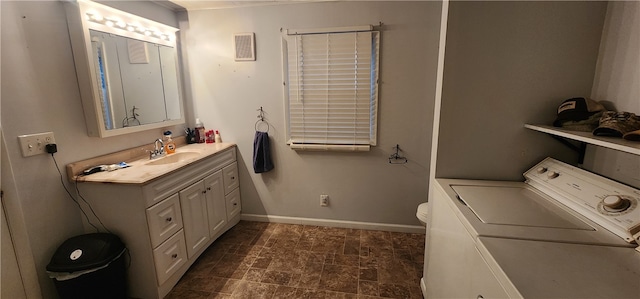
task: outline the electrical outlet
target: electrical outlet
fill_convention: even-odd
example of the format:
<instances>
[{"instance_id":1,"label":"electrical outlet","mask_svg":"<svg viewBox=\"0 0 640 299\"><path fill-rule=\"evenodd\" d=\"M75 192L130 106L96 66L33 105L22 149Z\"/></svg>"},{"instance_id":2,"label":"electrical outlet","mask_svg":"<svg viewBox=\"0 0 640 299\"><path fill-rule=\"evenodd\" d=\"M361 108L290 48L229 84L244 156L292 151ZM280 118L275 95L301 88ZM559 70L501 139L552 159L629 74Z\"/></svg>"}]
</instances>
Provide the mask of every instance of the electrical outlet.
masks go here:
<instances>
[{"instance_id":1,"label":"electrical outlet","mask_svg":"<svg viewBox=\"0 0 640 299\"><path fill-rule=\"evenodd\" d=\"M23 135L18 136L22 152L23 157L27 157L40 154L47 154L46 145L55 143L54 135L53 132L47 132L43 133L39 133L35 134Z\"/></svg>"},{"instance_id":2,"label":"electrical outlet","mask_svg":"<svg viewBox=\"0 0 640 299\"><path fill-rule=\"evenodd\" d=\"M324 194L320 195L320 206L321 206L325 207L329 205L329 196Z\"/></svg>"}]
</instances>

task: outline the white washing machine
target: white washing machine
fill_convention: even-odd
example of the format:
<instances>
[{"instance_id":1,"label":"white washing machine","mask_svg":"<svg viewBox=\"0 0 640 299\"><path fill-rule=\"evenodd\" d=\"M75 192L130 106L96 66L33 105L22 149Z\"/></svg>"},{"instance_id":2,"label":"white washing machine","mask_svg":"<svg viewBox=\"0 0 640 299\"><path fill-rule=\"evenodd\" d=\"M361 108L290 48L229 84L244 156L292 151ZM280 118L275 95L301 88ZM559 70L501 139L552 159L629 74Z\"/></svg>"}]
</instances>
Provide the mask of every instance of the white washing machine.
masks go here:
<instances>
[{"instance_id":1,"label":"white washing machine","mask_svg":"<svg viewBox=\"0 0 640 299\"><path fill-rule=\"evenodd\" d=\"M481 181L475 180L437 179L430 210L422 287L425 298L640 298L640 251L636 250L640 242L640 190L627 186L553 159L547 158L525 173L526 182Z\"/></svg>"}]
</instances>

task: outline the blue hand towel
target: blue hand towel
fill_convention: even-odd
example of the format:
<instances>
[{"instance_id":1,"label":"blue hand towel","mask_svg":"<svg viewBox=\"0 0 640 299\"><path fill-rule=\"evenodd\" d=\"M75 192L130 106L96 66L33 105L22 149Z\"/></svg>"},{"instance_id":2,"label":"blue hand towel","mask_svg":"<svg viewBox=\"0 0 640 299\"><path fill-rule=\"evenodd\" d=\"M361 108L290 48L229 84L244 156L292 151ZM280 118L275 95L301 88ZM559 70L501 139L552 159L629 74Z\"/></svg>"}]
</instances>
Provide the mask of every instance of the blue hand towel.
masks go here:
<instances>
[{"instance_id":1,"label":"blue hand towel","mask_svg":"<svg viewBox=\"0 0 640 299\"><path fill-rule=\"evenodd\" d=\"M260 173L267 172L275 168L271 159L271 154L269 141L269 137L267 132L256 131L254 140L253 149L253 165L255 173Z\"/></svg>"}]
</instances>

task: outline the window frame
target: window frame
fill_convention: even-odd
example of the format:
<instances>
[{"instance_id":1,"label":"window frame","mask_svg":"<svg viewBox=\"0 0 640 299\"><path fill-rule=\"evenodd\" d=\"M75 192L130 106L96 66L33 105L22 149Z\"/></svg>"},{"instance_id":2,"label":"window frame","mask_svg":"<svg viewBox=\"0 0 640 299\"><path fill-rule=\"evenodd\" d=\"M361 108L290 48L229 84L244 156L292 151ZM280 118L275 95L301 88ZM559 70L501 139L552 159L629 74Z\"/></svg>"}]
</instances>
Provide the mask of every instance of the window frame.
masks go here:
<instances>
[{"instance_id":1,"label":"window frame","mask_svg":"<svg viewBox=\"0 0 640 299\"><path fill-rule=\"evenodd\" d=\"M282 36L283 87L284 94L285 118L287 143L293 150L327 150L350 151L369 151L371 146L377 146L378 117L379 97L380 32L374 30L372 25L363 26L332 28L304 30L286 30L286 34ZM369 115L368 119L369 125L367 130L369 135L368 142L358 143L355 142L350 144L328 142L320 143L297 143L292 138L292 121L290 87L289 56L290 40L296 36L314 34L328 35L344 33L357 33L364 32L371 33L371 49L372 53L369 63L370 74L371 78L366 86L369 90ZM354 128L354 136L358 129ZM357 99L353 99L354 106ZM358 117L354 116L354 122Z\"/></svg>"}]
</instances>

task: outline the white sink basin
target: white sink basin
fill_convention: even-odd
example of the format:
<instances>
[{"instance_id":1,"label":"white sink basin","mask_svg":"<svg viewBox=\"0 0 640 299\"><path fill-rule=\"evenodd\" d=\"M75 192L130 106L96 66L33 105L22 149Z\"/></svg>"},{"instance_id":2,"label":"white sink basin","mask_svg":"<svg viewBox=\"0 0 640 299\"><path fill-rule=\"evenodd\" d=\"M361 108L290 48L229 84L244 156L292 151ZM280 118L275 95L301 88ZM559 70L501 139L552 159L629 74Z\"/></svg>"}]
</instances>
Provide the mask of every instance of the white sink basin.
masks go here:
<instances>
[{"instance_id":1,"label":"white sink basin","mask_svg":"<svg viewBox=\"0 0 640 299\"><path fill-rule=\"evenodd\" d=\"M196 158L201 155L201 153L195 152L178 152L176 153L167 155L167 156L153 160L152 160L148 162L144 164L146 165L164 165L176 163Z\"/></svg>"}]
</instances>

